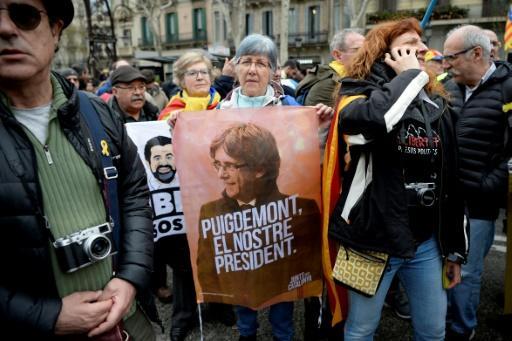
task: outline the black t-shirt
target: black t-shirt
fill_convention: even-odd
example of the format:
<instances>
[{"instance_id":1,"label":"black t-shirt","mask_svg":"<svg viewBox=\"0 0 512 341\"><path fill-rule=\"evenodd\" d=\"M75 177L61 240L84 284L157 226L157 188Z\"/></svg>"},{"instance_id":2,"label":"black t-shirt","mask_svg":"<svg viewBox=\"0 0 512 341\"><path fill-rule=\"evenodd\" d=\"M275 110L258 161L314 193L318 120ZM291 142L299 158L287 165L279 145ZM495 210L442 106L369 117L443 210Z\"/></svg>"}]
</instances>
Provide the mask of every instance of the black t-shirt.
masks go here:
<instances>
[{"instance_id":1,"label":"black t-shirt","mask_svg":"<svg viewBox=\"0 0 512 341\"><path fill-rule=\"evenodd\" d=\"M432 236L434 228L438 223L438 205L439 189L441 170L441 145L439 135L437 131L438 119L425 125L425 120L410 119L403 121L402 125L397 134L397 147L402 156L403 165L404 183L407 195L407 202L409 209L409 226L418 244L428 239Z\"/></svg>"}]
</instances>

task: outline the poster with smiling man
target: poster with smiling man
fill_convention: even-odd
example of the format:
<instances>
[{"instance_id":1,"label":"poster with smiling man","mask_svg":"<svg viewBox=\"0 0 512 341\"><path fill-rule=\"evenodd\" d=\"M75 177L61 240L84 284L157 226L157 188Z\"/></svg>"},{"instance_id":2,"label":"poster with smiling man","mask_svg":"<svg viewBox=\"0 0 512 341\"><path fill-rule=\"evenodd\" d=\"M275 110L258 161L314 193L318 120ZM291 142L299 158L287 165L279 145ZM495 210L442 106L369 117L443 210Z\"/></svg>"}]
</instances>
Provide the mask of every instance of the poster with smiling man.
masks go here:
<instances>
[{"instance_id":1,"label":"poster with smiling man","mask_svg":"<svg viewBox=\"0 0 512 341\"><path fill-rule=\"evenodd\" d=\"M318 126L315 110L310 108L274 107L248 110L232 109L180 114L174 132L174 143L176 162L182 190L183 206L188 228L187 234L191 255L198 301L227 303L241 305L257 309L282 301L291 301L321 293L320 168L319 144L317 134Z\"/></svg>"},{"instance_id":2,"label":"poster with smiling man","mask_svg":"<svg viewBox=\"0 0 512 341\"><path fill-rule=\"evenodd\" d=\"M169 126L165 121L153 121L147 122L127 123L125 126L130 137L137 146L139 155L145 167L148 181L148 185L150 193L150 203L154 213L153 226L154 242L163 237L177 235L186 233L183 211L180 192L180 185L176 169L174 148Z\"/></svg>"}]
</instances>

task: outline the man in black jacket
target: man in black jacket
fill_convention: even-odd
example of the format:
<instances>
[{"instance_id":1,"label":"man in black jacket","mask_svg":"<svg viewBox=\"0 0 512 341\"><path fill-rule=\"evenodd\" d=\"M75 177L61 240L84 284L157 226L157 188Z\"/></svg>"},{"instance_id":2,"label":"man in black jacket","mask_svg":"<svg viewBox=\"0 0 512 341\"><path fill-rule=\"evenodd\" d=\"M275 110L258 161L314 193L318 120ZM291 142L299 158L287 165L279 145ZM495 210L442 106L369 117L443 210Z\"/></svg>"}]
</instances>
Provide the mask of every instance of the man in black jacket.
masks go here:
<instances>
[{"instance_id":1,"label":"man in black jacket","mask_svg":"<svg viewBox=\"0 0 512 341\"><path fill-rule=\"evenodd\" d=\"M52 340L60 338L76 340L120 330L119 322L124 318L124 328L136 340L153 340L154 335L150 324L134 303L135 294L148 285L152 263L152 227L145 173L134 145L128 137L121 122L103 101L96 98L88 98L99 117L106 136L101 143L103 150L93 148L94 140L80 113L77 90L67 80L49 71L62 31L72 21L74 13L72 1L28 0L16 1L0 0L0 233L0 267L3 273L0 277L0 327L3 339ZM105 178L100 152L111 158L118 175L117 179L120 226L110 224L109 201L103 197ZM112 242L108 229L119 231L119 243ZM114 274L111 253L111 245L118 248ZM81 256L79 263L70 266L72 258L65 250ZM98 258L99 251L105 252Z\"/></svg>"},{"instance_id":2,"label":"man in black jacket","mask_svg":"<svg viewBox=\"0 0 512 341\"><path fill-rule=\"evenodd\" d=\"M456 128L459 162L459 176L469 217L470 229L470 246L467 264L462 267L463 282L451 291L450 295L452 323L446 337L454 339L471 339L477 324L476 313L478 307L484 258L488 252L493 242L495 228L494 223L498 215L499 208L504 204L507 191L507 162L510 156L510 150L506 136L510 136L509 119L503 108L512 92L512 83L510 79L512 72L510 65L491 60L491 44L489 39L480 27L468 25L449 31L444 47L444 66L454 78L446 85L452 96L452 103L458 113Z\"/></svg>"}]
</instances>

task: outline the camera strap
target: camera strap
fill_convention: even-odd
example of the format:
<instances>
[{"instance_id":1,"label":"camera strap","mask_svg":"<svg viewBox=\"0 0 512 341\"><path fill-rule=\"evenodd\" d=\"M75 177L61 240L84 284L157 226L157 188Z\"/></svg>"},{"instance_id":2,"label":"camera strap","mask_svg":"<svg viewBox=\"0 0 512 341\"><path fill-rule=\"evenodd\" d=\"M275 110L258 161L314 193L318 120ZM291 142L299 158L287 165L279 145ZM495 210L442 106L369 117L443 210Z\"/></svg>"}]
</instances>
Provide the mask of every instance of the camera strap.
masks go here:
<instances>
[{"instance_id":1,"label":"camera strap","mask_svg":"<svg viewBox=\"0 0 512 341\"><path fill-rule=\"evenodd\" d=\"M109 139L99 118L99 114L92 105L90 100L84 91L78 91L80 111L88 127L94 144L94 148L98 153L101 159L103 179L100 180L103 185L103 194L107 213L113 222L113 239L117 250L119 250L120 242L120 217L117 184L118 172L112 161L108 143Z\"/></svg>"}]
</instances>

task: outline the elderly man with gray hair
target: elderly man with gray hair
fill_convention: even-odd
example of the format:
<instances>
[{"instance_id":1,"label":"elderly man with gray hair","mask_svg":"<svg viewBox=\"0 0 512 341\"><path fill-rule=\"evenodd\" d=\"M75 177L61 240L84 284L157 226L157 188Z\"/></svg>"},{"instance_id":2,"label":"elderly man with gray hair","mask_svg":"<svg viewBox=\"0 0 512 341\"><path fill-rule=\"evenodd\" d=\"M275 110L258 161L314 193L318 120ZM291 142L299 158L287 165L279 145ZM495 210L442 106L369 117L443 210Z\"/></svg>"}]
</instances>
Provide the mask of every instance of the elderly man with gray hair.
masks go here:
<instances>
[{"instance_id":1,"label":"elderly man with gray hair","mask_svg":"<svg viewBox=\"0 0 512 341\"><path fill-rule=\"evenodd\" d=\"M340 79L345 76L345 69L354 55L364 42L364 36L360 34L359 30L353 29L344 29L333 36L330 45L331 56L333 57L333 61L327 65L317 65L312 73L309 73L298 85L296 91L296 97L299 103L306 105L314 105L321 103L332 107L334 104L335 93L336 86Z\"/></svg>"},{"instance_id":2,"label":"elderly man with gray hair","mask_svg":"<svg viewBox=\"0 0 512 341\"><path fill-rule=\"evenodd\" d=\"M504 104L511 102L512 95L512 68L509 64L491 60L491 42L483 30L477 26L465 25L450 31L444 44L444 68L454 77L446 86L452 97L452 103L458 115L455 131L458 145L460 187L466 203L470 226L470 247L467 263L462 266L462 283L449 292L451 324L447 332L447 340L469 340L474 336L477 323L476 313L478 308L484 259L493 243L496 219L500 208L505 204L507 192L507 181L508 177L507 162L510 157L510 116L504 108Z\"/></svg>"}]
</instances>

